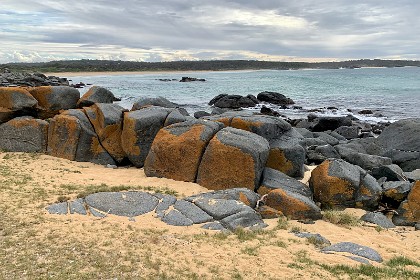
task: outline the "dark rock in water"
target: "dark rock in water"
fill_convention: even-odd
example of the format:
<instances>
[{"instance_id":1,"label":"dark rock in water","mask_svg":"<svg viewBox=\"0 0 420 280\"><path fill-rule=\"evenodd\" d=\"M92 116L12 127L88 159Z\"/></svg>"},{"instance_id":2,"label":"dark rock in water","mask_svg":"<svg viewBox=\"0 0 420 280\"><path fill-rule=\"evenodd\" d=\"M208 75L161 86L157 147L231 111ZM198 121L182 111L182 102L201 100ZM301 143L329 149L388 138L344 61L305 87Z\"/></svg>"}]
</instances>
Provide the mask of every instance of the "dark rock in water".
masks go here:
<instances>
[{"instance_id":1,"label":"dark rock in water","mask_svg":"<svg viewBox=\"0 0 420 280\"><path fill-rule=\"evenodd\" d=\"M290 105L296 103L291 99L282 94L275 92L263 91L265 92L262 92L257 95L257 99L260 101L262 101L278 105Z\"/></svg>"},{"instance_id":2,"label":"dark rock in water","mask_svg":"<svg viewBox=\"0 0 420 280\"><path fill-rule=\"evenodd\" d=\"M277 117L280 116L280 113L272 109L265 106L261 106L263 107L261 108L260 113L264 115L273 116Z\"/></svg>"},{"instance_id":3,"label":"dark rock in water","mask_svg":"<svg viewBox=\"0 0 420 280\"><path fill-rule=\"evenodd\" d=\"M363 115L373 114L373 111L369 109L366 109L358 111L358 114L365 114Z\"/></svg>"},{"instance_id":4,"label":"dark rock in water","mask_svg":"<svg viewBox=\"0 0 420 280\"><path fill-rule=\"evenodd\" d=\"M86 107L90 106L96 103L112 103L115 101L120 101L120 99L115 97L113 93L109 90L105 88L97 86L93 86L83 95L77 103L78 108Z\"/></svg>"},{"instance_id":5,"label":"dark rock in water","mask_svg":"<svg viewBox=\"0 0 420 280\"><path fill-rule=\"evenodd\" d=\"M208 105L213 105L219 100L229 95L227 94L220 94L216 96L209 101Z\"/></svg>"},{"instance_id":6,"label":"dark rock in water","mask_svg":"<svg viewBox=\"0 0 420 280\"><path fill-rule=\"evenodd\" d=\"M384 177L386 177L388 181L407 181L407 178L405 174L401 168L397 165L393 164L389 165L385 165L377 167L372 169L372 176L376 178L377 179Z\"/></svg>"},{"instance_id":7,"label":"dark rock in water","mask_svg":"<svg viewBox=\"0 0 420 280\"><path fill-rule=\"evenodd\" d=\"M207 112L203 111L198 111L194 113L194 118L198 119L205 116L210 116L211 114Z\"/></svg>"},{"instance_id":8,"label":"dark rock in water","mask_svg":"<svg viewBox=\"0 0 420 280\"><path fill-rule=\"evenodd\" d=\"M316 121L315 119L316 124L313 126L312 131L315 132L320 132L330 130L332 131L342 126L351 126L352 122L351 118L347 117L317 117Z\"/></svg>"},{"instance_id":9,"label":"dark rock in water","mask_svg":"<svg viewBox=\"0 0 420 280\"><path fill-rule=\"evenodd\" d=\"M135 192L131 191L129 192L102 192L89 195L85 198L86 204L105 213L114 214L114 215L132 217L142 215L146 213L150 212L154 210L158 204L159 200L154 196L148 193L142 192Z\"/></svg>"},{"instance_id":10,"label":"dark rock in water","mask_svg":"<svg viewBox=\"0 0 420 280\"><path fill-rule=\"evenodd\" d=\"M281 189L297 193L312 199L312 192L309 187L297 180L279 171L269 168L265 168L262 177L262 182L258 190L258 194L262 195L266 194L272 190L277 189Z\"/></svg>"},{"instance_id":11,"label":"dark rock in water","mask_svg":"<svg viewBox=\"0 0 420 280\"><path fill-rule=\"evenodd\" d=\"M233 200L244 203L246 205L252 207L250 208L255 208L260 197L258 194L253 191L246 188L232 188L234 189L229 189L209 192L203 193L185 198L186 201L193 202L197 199L216 199Z\"/></svg>"},{"instance_id":12,"label":"dark rock in water","mask_svg":"<svg viewBox=\"0 0 420 280\"><path fill-rule=\"evenodd\" d=\"M382 201L390 206L396 207L397 209L400 204L400 203L406 199L412 188L413 184L413 183L408 182L404 181L391 181L389 182L385 182L382 184L383 192L383 196Z\"/></svg>"},{"instance_id":13,"label":"dark rock in water","mask_svg":"<svg viewBox=\"0 0 420 280\"><path fill-rule=\"evenodd\" d=\"M374 261L381 263L383 260L379 253L375 250L368 247L357 244L350 242L342 242L323 248L321 251L326 253L331 252L344 252L348 253L368 259Z\"/></svg>"},{"instance_id":14,"label":"dark rock in water","mask_svg":"<svg viewBox=\"0 0 420 280\"><path fill-rule=\"evenodd\" d=\"M395 226L390 219L387 218L384 214L376 212L369 212L364 215L361 218L362 221L373 223L383 228L387 229L391 228L395 228Z\"/></svg>"},{"instance_id":15,"label":"dark rock in water","mask_svg":"<svg viewBox=\"0 0 420 280\"><path fill-rule=\"evenodd\" d=\"M131 111L139 110L145 107L154 106L162 107L167 108L176 108L181 106L177 104L170 101L163 97L143 97L145 98L141 98L134 103L132 108Z\"/></svg>"},{"instance_id":16,"label":"dark rock in water","mask_svg":"<svg viewBox=\"0 0 420 280\"><path fill-rule=\"evenodd\" d=\"M205 82L207 80L200 78L186 77L182 77L180 81L178 82L193 82L197 81L201 82Z\"/></svg>"},{"instance_id":17,"label":"dark rock in water","mask_svg":"<svg viewBox=\"0 0 420 280\"><path fill-rule=\"evenodd\" d=\"M51 205L46 207L46 209L50 214L54 214L65 215L68 213L68 203L66 202L62 202L60 203L53 204Z\"/></svg>"},{"instance_id":18,"label":"dark rock in water","mask_svg":"<svg viewBox=\"0 0 420 280\"><path fill-rule=\"evenodd\" d=\"M215 101L213 105L216 107L223 108L237 109L240 108L255 107L256 103L255 102L252 98L246 97L239 95L227 95L220 98Z\"/></svg>"},{"instance_id":19,"label":"dark rock in water","mask_svg":"<svg viewBox=\"0 0 420 280\"><path fill-rule=\"evenodd\" d=\"M410 192L408 195L406 200L402 202L397 210L397 214L393 216L393 224L400 226L414 226L415 224L420 222L420 181L416 181L412 187Z\"/></svg>"},{"instance_id":20,"label":"dark rock in water","mask_svg":"<svg viewBox=\"0 0 420 280\"><path fill-rule=\"evenodd\" d=\"M377 144L381 147L382 150L380 155L392 158L393 163L397 164L405 171L411 171L416 169L420 169L420 119L404 119L391 124L382 132L376 140Z\"/></svg>"},{"instance_id":21,"label":"dark rock in water","mask_svg":"<svg viewBox=\"0 0 420 280\"><path fill-rule=\"evenodd\" d=\"M297 232L299 233L294 233L294 235L300 238L312 239L314 240L316 244L323 245L327 245L327 246L331 245L331 242L327 239L321 235L317 233L316 234L307 232Z\"/></svg>"},{"instance_id":22,"label":"dark rock in water","mask_svg":"<svg viewBox=\"0 0 420 280\"><path fill-rule=\"evenodd\" d=\"M258 99L253 95L251 94L249 94L245 97L247 98L254 102L255 104L259 104L260 103Z\"/></svg>"}]
</instances>

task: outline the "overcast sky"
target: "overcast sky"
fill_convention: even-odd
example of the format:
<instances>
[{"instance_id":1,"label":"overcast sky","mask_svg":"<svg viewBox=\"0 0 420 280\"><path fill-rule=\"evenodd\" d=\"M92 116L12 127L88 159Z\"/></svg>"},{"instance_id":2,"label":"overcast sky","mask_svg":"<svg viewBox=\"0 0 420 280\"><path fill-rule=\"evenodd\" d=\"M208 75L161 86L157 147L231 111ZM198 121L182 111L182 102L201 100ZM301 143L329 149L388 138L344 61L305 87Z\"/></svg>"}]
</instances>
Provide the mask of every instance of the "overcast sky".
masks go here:
<instances>
[{"instance_id":1,"label":"overcast sky","mask_svg":"<svg viewBox=\"0 0 420 280\"><path fill-rule=\"evenodd\" d=\"M0 63L13 62L45 61L67 59L103 59L149 61L221 59L248 59L288 61L333 60L368 58L399 59L420 59L420 0L374 0L368 1L350 0L253 0L207 1L185 0L119 0L0 0Z\"/></svg>"}]
</instances>

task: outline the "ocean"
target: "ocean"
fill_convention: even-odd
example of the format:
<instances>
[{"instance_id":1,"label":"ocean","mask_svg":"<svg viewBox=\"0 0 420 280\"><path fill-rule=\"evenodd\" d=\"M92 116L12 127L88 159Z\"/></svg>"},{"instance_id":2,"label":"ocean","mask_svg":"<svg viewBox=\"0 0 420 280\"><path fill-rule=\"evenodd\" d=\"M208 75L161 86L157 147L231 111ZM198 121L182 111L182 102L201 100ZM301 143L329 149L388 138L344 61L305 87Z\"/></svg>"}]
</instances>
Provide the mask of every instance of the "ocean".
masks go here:
<instances>
[{"instance_id":1,"label":"ocean","mask_svg":"<svg viewBox=\"0 0 420 280\"><path fill-rule=\"evenodd\" d=\"M86 76L70 77L73 83L82 82L105 87L123 100L119 104L129 110L136 100L142 97L154 97L163 96L171 101L179 104L191 113L201 110L211 112L212 108L206 104L215 96L222 93L245 95L252 94L256 96L261 91L273 91L281 93L293 99L302 109L280 109L276 106L270 107L291 118L305 118L308 113L315 110L317 115L334 116L341 116L350 114L364 121L375 123L383 121L394 121L405 118L420 117L420 67L399 67L395 68L382 68L294 70L223 71L217 72L186 72L120 75ZM193 82L185 83L177 82L184 76L207 79L205 82ZM364 115L357 113L365 108L374 111L374 115ZM262 105L247 110L259 111ZM165 82L158 79L166 79L175 80ZM83 88L80 93L86 92L88 88ZM338 109L325 109L332 106Z\"/></svg>"}]
</instances>

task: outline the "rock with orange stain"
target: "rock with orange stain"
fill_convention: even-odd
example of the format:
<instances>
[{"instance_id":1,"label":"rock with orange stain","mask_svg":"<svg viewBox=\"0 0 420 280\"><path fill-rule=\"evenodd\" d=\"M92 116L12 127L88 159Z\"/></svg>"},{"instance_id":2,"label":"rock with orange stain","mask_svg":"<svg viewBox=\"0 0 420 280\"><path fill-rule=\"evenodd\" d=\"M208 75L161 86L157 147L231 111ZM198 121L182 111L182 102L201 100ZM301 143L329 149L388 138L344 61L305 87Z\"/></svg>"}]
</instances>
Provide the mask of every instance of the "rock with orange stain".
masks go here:
<instances>
[{"instance_id":1,"label":"rock with orange stain","mask_svg":"<svg viewBox=\"0 0 420 280\"><path fill-rule=\"evenodd\" d=\"M29 117L19 117L0 125L0 149L2 150L14 152L37 152L42 153L46 152L47 146L48 124L46 121Z\"/></svg>"},{"instance_id":2,"label":"rock with orange stain","mask_svg":"<svg viewBox=\"0 0 420 280\"><path fill-rule=\"evenodd\" d=\"M48 135L48 147L47 151L50 155L71 160L86 162L91 162L104 165L110 164L115 166L115 162L112 158L102 146L89 120L82 110L74 109L70 109L59 115L57 115L51 120Z\"/></svg>"},{"instance_id":3,"label":"rock with orange stain","mask_svg":"<svg viewBox=\"0 0 420 280\"><path fill-rule=\"evenodd\" d=\"M420 181L416 181L413 186L406 200L401 203L397 211L398 214L393 216L393 224L401 226L413 226L416 224L420 223Z\"/></svg>"},{"instance_id":4,"label":"rock with orange stain","mask_svg":"<svg viewBox=\"0 0 420 280\"><path fill-rule=\"evenodd\" d=\"M268 158L266 166L284 173L289 176L294 177L303 177L304 173L304 168L306 153L305 149L296 141L293 140L291 141L285 139L281 138L270 143L270 149Z\"/></svg>"},{"instance_id":5,"label":"rock with orange stain","mask_svg":"<svg viewBox=\"0 0 420 280\"><path fill-rule=\"evenodd\" d=\"M265 199L265 205L272 208L282 212L285 216L291 219L304 219L317 220L322 218L321 209L316 205L314 201L307 197L297 193L288 191L283 189L277 189L269 192Z\"/></svg>"},{"instance_id":6,"label":"rock with orange stain","mask_svg":"<svg viewBox=\"0 0 420 280\"><path fill-rule=\"evenodd\" d=\"M115 101L120 101L120 99L116 98L113 93L109 90L105 88L98 86L92 86L77 102L77 106L78 108L87 107L92 105L96 103L112 103Z\"/></svg>"},{"instance_id":7,"label":"rock with orange stain","mask_svg":"<svg viewBox=\"0 0 420 280\"><path fill-rule=\"evenodd\" d=\"M189 118L194 120L195 119L191 118L187 115L187 116L179 109L175 109L171 111L167 117L164 124L164 127L174 124L178 123L183 122L189 119Z\"/></svg>"},{"instance_id":8,"label":"rock with orange stain","mask_svg":"<svg viewBox=\"0 0 420 280\"><path fill-rule=\"evenodd\" d=\"M262 216L263 219L272 219L282 217L284 217L284 214L280 211L276 209L270 207L266 205L264 205L256 209L258 213Z\"/></svg>"},{"instance_id":9,"label":"rock with orange stain","mask_svg":"<svg viewBox=\"0 0 420 280\"><path fill-rule=\"evenodd\" d=\"M283 173L277 170L269 168L265 168L262 177L262 182L259 188L258 187L258 192L260 195L264 195L275 189L281 189L286 190L292 192L298 193L311 199L313 197L311 189L306 185L291 177L290 177Z\"/></svg>"},{"instance_id":10,"label":"rock with orange stain","mask_svg":"<svg viewBox=\"0 0 420 280\"><path fill-rule=\"evenodd\" d=\"M332 207L336 206L341 207L351 207L362 208L368 210L375 210L378 205L382 190L377 181L363 169L359 167L346 162L340 159L328 159L313 170L310 180L310 186L314 194L314 200L319 202L324 206Z\"/></svg>"},{"instance_id":11,"label":"rock with orange stain","mask_svg":"<svg viewBox=\"0 0 420 280\"><path fill-rule=\"evenodd\" d=\"M144 167L145 175L153 177L162 177L182 181L195 182L196 177L201 158L208 143L219 130L224 127L221 123L202 120L193 120L171 125L164 128L159 131L154 140L145 162Z\"/></svg>"},{"instance_id":12,"label":"rock with orange stain","mask_svg":"<svg viewBox=\"0 0 420 280\"><path fill-rule=\"evenodd\" d=\"M163 97L143 97L136 101L133 105L131 111L139 110L147 107L154 106L168 108L176 108L181 106L175 103L174 103Z\"/></svg>"},{"instance_id":13,"label":"rock with orange stain","mask_svg":"<svg viewBox=\"0 0 420 280\"><path fill-rule=\"evenodd\" d=\"M74 109L80 96L80 92L76 89L71 87L65 86L43 86L39 87L30 88L29 92L38 102L39 107L40 111L39 113L42 118L49 118L59 113L60 110Z\"/></svg>"},{"instance_id":14,"label":"rock with orange stain","mask_svg":"<svg viewBox=\"0 0 420 280\"><path fill-rule=\"evenodd\" d=\"M277 139L287 131L291 130L291 125L282 119L275 117L263 115L254 115L250 116L238 116L233 118L230 125L231 127L252 132L265 138L270 142L274 139Z\"/></svg>"},{"instance_id":15,"label":"rock with orange stain","mask_svg":"<svg viewBox=\"0 0 420 280\"><path fill-rule=\"evenodd\" d=\"M35 108L38 104L37 100L24 88L12 87L0 87L0 107L14 111L25 109Z\"/></svg>"},{"instance_id":16,"label":"rock with orange stain","mask_svg":"<svg viewBox=\"0 0 420 280\"><path fill-rule=\"evenodd\" d=\"M160 129L164 127L165 122L168 116L174 109L159 107L148 107L143 109L124 113L124 118L122 136L121 134L122 147L128 158L136 167L143 167L145 161L153 141Z\"/></svg>"},{"instance_id":17,"label":"rock with orange stain","mask_svg":"<svg viewBox=\"0 0 420 280\"><path fill-rule=\"evenodd\" d=\"M14 118L15 112L11 110L6 108L0 107L0 124L4 123Z\"/></svg>"},{"instance_id":18,"label":"rock with orange stain","mask_svg":"<svg viewBox=\"0 0 420 280\"><path fill-rule=\"evenodd\" d=\"M259 186L260 178L268 157L269 145L267 140L260 136L250 132L228 127L219 131L210 142L206 149L199 167L197 178L197 183L209 189L217 190L244 187L253 190Z\"/></svg>"},{"instance_id":19,"label":"rock with orange stain","mask_svg":"<svg viewBox=\"0 0 420 280\"><path fill-rule=\"evenodd\" d=\"M117 163L121 163L124 159L126 155L122 147L121 140L122 129L123 119L123 113L127 110L116 104L102 103L97 103L89 107L85 107L84 110L90 121L98 137L101 144L104 148L111 156Z\"/></svg>"}]
</instances>

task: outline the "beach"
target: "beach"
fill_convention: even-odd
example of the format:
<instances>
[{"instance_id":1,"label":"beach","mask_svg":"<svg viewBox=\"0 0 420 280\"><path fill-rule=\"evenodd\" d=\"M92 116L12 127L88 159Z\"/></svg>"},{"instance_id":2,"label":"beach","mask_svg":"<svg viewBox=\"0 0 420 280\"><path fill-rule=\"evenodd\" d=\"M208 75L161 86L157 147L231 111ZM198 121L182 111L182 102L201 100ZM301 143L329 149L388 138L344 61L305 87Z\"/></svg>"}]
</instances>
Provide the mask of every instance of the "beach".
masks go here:
<instances>
[{"instance_id":1,"label":"beach","mask_svg":"<svg viewBox=\"0 0 420 280\"><path fill-rule=\"evenodd\" d=\"M74 200L81 193L91 190L111 190L125 185L130 189L151 192L171 192L180 198L208 190L196 184L164 179L146 177L142 169L121 167L113 169L91 163L74 162L45 155L29 153L2 153L0 155L0 209L2 217L0 221L0 261L2 268L0 275L2 279L25 278L30 279L42 277L81 279L85 278L120 279L137 278L160 279L248 279L256 278L277 279L335 279L358 274L359 263L342 255L322 253L318 247L306 240L297 237L289 231L298 230L320 234L334 243L348 241L371 247L379 252L384 260L383 264L372 262L379 269L388 269L386 262L393 258L403 256L412 260L420 260L420 237L413 227L400 227L388 230L379 230L375 225L367 224L345 227L320 220L312 224L304 224L294 221L279 223L277 219L265 219L269 227L263 231L248 235L243 233L224 234L202 229L197 225L186 227L170 226L155 218L153 213L129 219L112 215L102 218L78 215L51 215L44 209L48 205L62 199ZM337 270L337 264L352 267L356 274ZM365 210L347 209L352 215L361 216ZM410 265L405 268L413 273L420 272L420 267Z\"/></svg>"}]
</instances>

